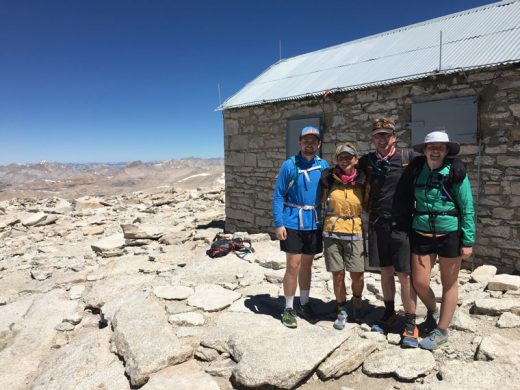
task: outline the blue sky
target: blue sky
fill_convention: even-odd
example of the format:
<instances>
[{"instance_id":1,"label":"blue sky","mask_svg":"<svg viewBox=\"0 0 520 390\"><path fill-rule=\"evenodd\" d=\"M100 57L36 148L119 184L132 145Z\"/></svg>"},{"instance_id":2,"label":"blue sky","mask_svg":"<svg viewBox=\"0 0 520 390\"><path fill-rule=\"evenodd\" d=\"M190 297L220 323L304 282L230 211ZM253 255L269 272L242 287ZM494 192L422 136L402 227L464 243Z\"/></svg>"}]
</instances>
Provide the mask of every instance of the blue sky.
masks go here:
<instances>
[{"instance_id":1,"label":"blue sky","mask_svg":"<svg viewBox=\"0 0 520 390\"><path fill-rule=\"evenodd\" d=\"M323 0L202 1L130 0L121 1L101 0L0 0L0 164L35 162L43 160L62 162L107 162L172 159L186 157L223 157L223 114L214 110L219 105L217 87L220 82L222 101L229 97L279 59L279 40L282 40L282 57L286 58L425 20L493 2L482 0L391 1Z\"/></svg>"}]
</instances>

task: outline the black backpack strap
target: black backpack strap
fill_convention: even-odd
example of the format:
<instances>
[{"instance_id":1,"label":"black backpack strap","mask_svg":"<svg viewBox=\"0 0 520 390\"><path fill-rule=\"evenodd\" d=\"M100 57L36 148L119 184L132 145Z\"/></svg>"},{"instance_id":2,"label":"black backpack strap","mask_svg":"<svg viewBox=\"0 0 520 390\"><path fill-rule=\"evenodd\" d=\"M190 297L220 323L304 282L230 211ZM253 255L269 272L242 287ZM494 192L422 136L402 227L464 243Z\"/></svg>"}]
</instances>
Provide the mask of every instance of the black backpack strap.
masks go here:
<instances>
[{"instance_id":1,"label":"black backpack strap","mask_svg":"<svg viewBox=\"0 0 520 390\"><path fill-rule=\"evenodd\" d=\"M451 164L450 172L448 178L448 182L451 184L458 184L462 182L466 176L467 173L465 165L461 159L457 158L450 158L449 160Z\"/></svg>"}]
</instances>

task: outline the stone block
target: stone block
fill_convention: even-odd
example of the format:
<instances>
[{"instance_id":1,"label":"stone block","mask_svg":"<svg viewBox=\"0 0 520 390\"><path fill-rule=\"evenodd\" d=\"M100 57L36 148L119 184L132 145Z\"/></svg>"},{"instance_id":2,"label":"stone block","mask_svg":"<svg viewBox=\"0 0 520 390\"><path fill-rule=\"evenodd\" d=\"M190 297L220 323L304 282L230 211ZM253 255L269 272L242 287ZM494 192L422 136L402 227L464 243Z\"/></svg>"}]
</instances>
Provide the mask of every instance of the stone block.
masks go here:
<instances>
[{"instance_id":1,"label":"stone block","mask_svg":"<svg viewBox=\"0 0 520 390\"><path fill-rule=\"evenodd\" d=\"M511 104L509 107L511 111L512 114L517 117L520 117L520 103L514 103L516 104Z\"/></svg>"},{"instance_id":2,"label":"stone block","mask_svg":"<svg viewBox=\"0 0 520 390\"><path fill-rule=\"evenodd\" d=\"M520 167L520 158L517 156L512 156L500 155L502 156L497 156L497 164L500 165L510 167Z\"/></svg>"},{"instance_id":3,"label":"stone block","mask_svg":"<svg viewBox=\"0 0 520 390\"><path fill-rule=\"evenodd\" d=\"M246 153L244 157L244 166L257 167L256 156L254 153Z\"/></svg>"},{"instance_id":4,"label":"stone block","mask_svg":"<svg viewBox=\"0 0 520 390\"><path fill-rule=\"evenodd\" d=\"M507 145L498 145L496 146L486 146L484 151L488 154L503 154L507 152Z\"/></svg>"},{"instance_id":5,"label":"stone block","mask_svg":"<svg viewBox=\"0 0 520 390\"><path fill-rule=\"evenodd\" d=\"M239 150L243 151L249 149L249 136L247 135L235 135L231 137L230 144L230 150Z\"/></svg>"},{"instance_id":6,"label":"stone block","mask_svg":"<svg viewBox=\"0 0 520 390\"><path fill-rule=\"evenodd\" d=\"M477 155L479 151L479 146L477 145L461 145L460 152L461 155Z\"/></svg>"},{"instance_id":7,"label":"stone block","mask_svg":"<svg viewBox=\"0 0 520 390\"><path fill-rule=\"evenodd\" d=\"M227 137L228 136L234 135L239 133L239 121L234 119L225 119L224 122L224 133Z\"/></svg>"},{"instance_id":8,"label":"stone block","mask_svg":"<svg viewBox=\"0 0 520 390\"><path fill-rule=\"evenodd\" d=\"M520 289L520 276L514 275L502 274L498 274L493 277L487 284L487 289L493 291L505 291L512 290L514 291Z\"/></svg>"},{"instance_id":9,"label":"stone block","mask_svg":"<svg viewBox=\"0 0 520 390\"><path fill-rule=\"evenodd\" d=\"M512 212L509 208L494 208L492 213L494 218L504 219L508 220L513 218L514 216Z\"/></svg>"},{"instance_id":10,"label":"stone block","mask_svg":"<svg viewBox=\"0 0 520 390\"><path fill-rule=\"evenodd\" d=\"M225 159L225 164L228 166L243 166L245 161L245 153L235 152L229 152Z\"/></svg>"}]
</instances>

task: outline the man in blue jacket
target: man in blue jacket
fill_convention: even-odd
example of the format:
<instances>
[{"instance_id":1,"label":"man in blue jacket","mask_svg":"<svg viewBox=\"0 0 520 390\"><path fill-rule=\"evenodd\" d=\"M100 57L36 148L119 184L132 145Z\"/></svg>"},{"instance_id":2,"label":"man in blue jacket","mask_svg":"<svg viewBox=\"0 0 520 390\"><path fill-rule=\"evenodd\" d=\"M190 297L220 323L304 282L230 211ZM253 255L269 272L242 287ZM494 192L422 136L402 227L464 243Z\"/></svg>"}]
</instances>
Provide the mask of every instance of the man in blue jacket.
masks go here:
<instances>
[{"instance_id":1,"label":"man in blue jacket","mask_svg":"<svg viewBox=\"0 0 520 390\"><path fill-rule=\"evenodd\" d=\"M281 251L286 252L286 269L283 281L285 300L285 309L282 315L282 323L289 328L297 328L296 313L293 308L294 297L298 283L300 290L300 314L311 323L316 322L316 316L309 303L309 295L311 280L311 269L315 254L322 252L322 236L318 209L321 197L321 192L319 184L321 173L328 166L327 162L321 159L317 154L321 144L321 138L319 130L312 126L302 128L299 142L300 152L283 163L279 172L274 191L272 206L277 238L280 242Z\"/></svg>"}]
</instances>

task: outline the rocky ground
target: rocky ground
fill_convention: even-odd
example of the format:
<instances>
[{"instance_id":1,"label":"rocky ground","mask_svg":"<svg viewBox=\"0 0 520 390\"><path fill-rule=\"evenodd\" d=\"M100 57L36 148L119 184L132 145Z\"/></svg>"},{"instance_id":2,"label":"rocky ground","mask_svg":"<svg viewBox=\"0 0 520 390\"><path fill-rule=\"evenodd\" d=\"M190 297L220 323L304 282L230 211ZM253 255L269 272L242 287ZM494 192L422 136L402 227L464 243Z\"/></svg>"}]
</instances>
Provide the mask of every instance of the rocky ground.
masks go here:
<instances>
[{"instance_id":1,"label":"rocky ground","mask_svg":"<svg viewBox=\"0 0 520 390\"><path fill-rule=\"evenodd\" d=\"M256 252L242 258L232 254L214 260L204 254L216 233L222 231L224 216L224 189L218 186L199 190L159 189L98 198L84 197L71 201L55 198L38 200L12 199L0 203L0 389L224 389L241 388L362 389L439 389L520 388L520 276L497 275L494 267L486 266L460 273L460 300L450 333L450 348L436 352L399 349L399 327L386 336L371 332L369 326L381 313L381 292L378 273L366 273L364 298L365 315L361 324L350 324L341 332L332 328L335 306L330 275L326 272L322 257L314 262L311 305L321 314L321 321L314 326L300 319L296 330L287 329L280 323L283 295L281 283L284 272L284 256L267 234L234 234L252 240ZM438 297L441 293L438 271L434 271L433 287ZM426 310L420 305L420 317Z\"/></svg>"}]
</instances>

